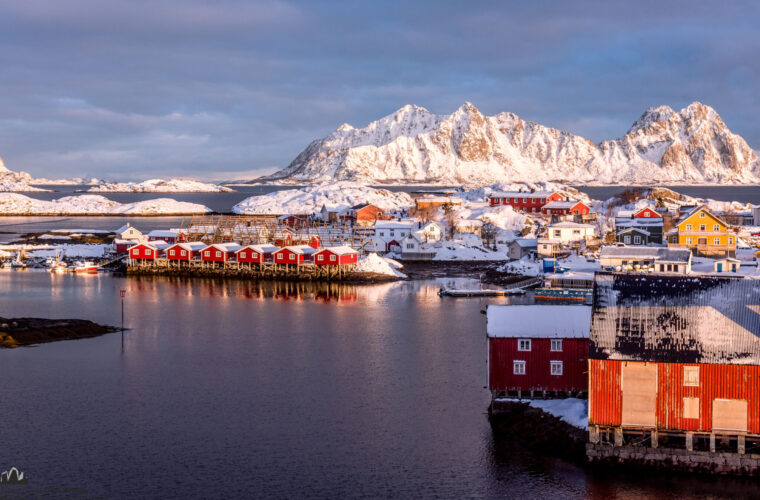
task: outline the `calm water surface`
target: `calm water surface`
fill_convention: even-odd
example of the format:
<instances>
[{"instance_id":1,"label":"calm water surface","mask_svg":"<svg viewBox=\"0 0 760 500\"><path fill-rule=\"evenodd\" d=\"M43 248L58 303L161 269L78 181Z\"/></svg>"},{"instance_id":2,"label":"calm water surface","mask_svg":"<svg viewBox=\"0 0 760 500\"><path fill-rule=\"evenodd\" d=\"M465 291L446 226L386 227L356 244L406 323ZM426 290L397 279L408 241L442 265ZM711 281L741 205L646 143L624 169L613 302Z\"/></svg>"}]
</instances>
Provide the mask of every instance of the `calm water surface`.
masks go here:
<instances>
[{"instance_id":1,"label":"calm water surface","mask_svg":"<svg viewBox=\"0 0 760 500\"><path fill-rule=\"evenodd\" d=\"M109 324L119 324L119 289L126 288L127 333L0 352L1 399L0 467L16 466L29 476L29 485L0 490L0 496L68 498L632 498L735 498L760 494L751 481L677 478L647 474L611 477L556 460L539 457L511 441L495 441L486 418L486 343L480 299L440 299L435 292L451 280L407 282L369 286L351 286L125 278L0 271L0 316L82 317Z\"/></svg>"}]
</instances>

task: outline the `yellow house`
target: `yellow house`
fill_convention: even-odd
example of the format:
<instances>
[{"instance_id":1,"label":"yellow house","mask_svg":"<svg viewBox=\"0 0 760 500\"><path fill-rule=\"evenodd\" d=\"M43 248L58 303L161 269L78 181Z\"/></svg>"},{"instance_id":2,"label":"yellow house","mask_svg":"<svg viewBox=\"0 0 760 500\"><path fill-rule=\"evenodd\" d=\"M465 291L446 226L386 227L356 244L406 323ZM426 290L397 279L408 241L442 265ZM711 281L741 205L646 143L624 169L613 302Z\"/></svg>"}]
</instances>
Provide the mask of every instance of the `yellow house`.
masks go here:
<instances>
[{"instance_id":1,"label":"yellow house","mask_svg":"<svg viewBox=\"0 0 760 500\"><path fill-rule=\"evenodd\" d=\"M694 253L704 255L718 255L735 256L736 250L736 237L734 233L730 232L726 223L703 206L692 209L675 225L675 230L670 232L667 237L669 247L677 247L690 248Z\"/></svg>"}]
</instances>

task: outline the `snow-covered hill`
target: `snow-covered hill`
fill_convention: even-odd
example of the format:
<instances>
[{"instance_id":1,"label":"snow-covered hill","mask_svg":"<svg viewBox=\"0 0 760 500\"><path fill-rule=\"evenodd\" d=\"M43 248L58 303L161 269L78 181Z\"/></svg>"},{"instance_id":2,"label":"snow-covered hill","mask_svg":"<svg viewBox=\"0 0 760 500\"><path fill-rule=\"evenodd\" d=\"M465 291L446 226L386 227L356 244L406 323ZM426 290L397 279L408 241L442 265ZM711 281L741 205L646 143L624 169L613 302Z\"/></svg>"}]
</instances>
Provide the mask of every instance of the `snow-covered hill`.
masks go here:
<instances>
[{"instance_id":1,"label":"snow-covered hill","mask_svg":"<svg viewBox=\"0 0 760 500\"><path fill-rule=\"evenodd\" d=\"M89 192L152 192L159 193L180 192L184 193L195 192L232 192L235 190L215 184L205 183L192 179L171 178L167 180L161 179L152 179L137 183L133 182L119 183L104 183L94 186L87 190Z\"/></svg>"},{"instance_id":2,"label":"snow-covered hill","mask_svg":"<svg viewBox=\"0 0 760 500\"><path fill-rule=\"evenodd\" d=\"M0 192L14 191L19 192L32 192L47 191L30 185L33 179L30 175L24 172L15 172L8 169L0 156Z\"/></svg>"},{"instance_id":3,"label":"snow-covered hill","mask_svg":"<svg viewBox=\"0 0 760 500\"><path fill-rule=\"evenodd\" d=\"M74 215L97 214L122 215L178 215L208 213L212 210L203 205L186 202L181 202L167 198L159 198L155 199L123 204L111 200L99 195L91 195L69 196L49 201L35 199L16 193L0 193L0 215Z\"/></svg>"},{"instance_id":4,"label":"snow-covered hill","mask_svg":"<svg viewBox=\"0 0 760 500\"><path fill-rule=\"evenodd\" d=\"M400 183L485 185L500 182L554 181L576 184L760 183L760 159L741 137L732 133L712 108L696 102L677 112L666 106L648 109L622 138L596 144L585 138L524 120L510 112L485 117L472 103L466 103L450 115L436 115L421 107L409 105L359 130L345 123L324 139L312 142L288 167L260 180L294 183L336 180L350 180L368 183Z\"/></svg>"},{"instance_id":5,"label":"snow-covered hill","mask_svg":"<svg viewBox=\"0 0 760 500\"><path fill-rule=\"evenodd\" d=\"M350 182L338 182L334 183L312 186L300 189L289 189L247 198L233 207L233 212L239 214L309 214L321 211L322 204L340 211L362 203L370 203L386 211L410 208L414 204L409 194L401 192L397 193L382 189L376 189Z\"/></svg>"}]
</instances>

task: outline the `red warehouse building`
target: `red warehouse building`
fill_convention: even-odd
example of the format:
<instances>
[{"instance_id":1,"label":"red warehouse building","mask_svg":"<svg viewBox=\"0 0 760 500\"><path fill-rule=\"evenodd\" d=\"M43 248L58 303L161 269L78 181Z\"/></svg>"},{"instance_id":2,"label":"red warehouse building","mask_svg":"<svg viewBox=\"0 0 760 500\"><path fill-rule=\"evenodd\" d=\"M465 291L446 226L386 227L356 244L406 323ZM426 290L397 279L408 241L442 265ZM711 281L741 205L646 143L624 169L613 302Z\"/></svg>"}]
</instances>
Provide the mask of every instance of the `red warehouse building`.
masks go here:
<instances>
[{"instance_id":1,"label":"red warehouse building","mask_svg":"<svg viewBox=\"0 0 760 500\"><path fill-rule=\"evenodd\" d=\"M494 206L507 205L511 206L516 210L532 213L540 213L543 206L552 201L560 201L566 199L563 195L557 192L541 191L539 192L495 192L489 196L489 200L490 206Z\"/></svg>"},{"instance_id":2,"label":"red warehouse building","mask_svg":"<svg viewBox=\"0 0 760 500\"><path fill-rule=\"evenodd\" d=\"M556 397L584 395L587 391L588 383L587 373L588 345L591 311L591 307L578 305L489 305L487 310L488 359L489 387L493 398L512 397Z\"/></svg>"},{"instance_id":3,"label":"red warehouse building","mask_svg":"<svg viewBox=\"0 0 760 500\"><path fill-rule=\"evenodd\" d=\"M590 212L590 207L580 201L568 200L561 201L553 201L543 206L541 212L546 215L588 215Z\"/></svg>"},{"instance_id":4,"label":"red warehouse building","mask_svg":"<svg viewBox=\"0 0 760 500\"><path fill-rule=\"evenodd\" d=\"M273 254L275 264L301 264L312 261L312 257L316 250L308 245L297 245L295 246L288 246L277 251Z\"/></svg>"},{"instance_id":5,"label":"red warehouse building","mask_svg":"<svg viewBox=\"0 0 760 500\"><path fill-rule=\"evenodd\" d=\"M169 245L161 240L160 242L146 242L140 243L129 248L129 259L133 261L144 261L148 260L152 261L160 257L160 253Z\"/></svg>"},{"instance_id":6,"label":"red warehouse building","mask_svg":"<svg viewBox=\"0 0 760 500\"><path fill-rule=\"evenodd\" d=\"M665 275L643 277L633 274L598 273L595 282L595 296L589 347L589 423L591 444L607 449L646 439L653 449L661 446L716 451L716 436L724 447L721 451L743 454L748 440L760 447L760 281L754 279Z\"/></svg>"},{"instance_id":7,"label":"red warehouse building","mask_svg":"<svg viewBox=\"0 0 760 500\"><path fill-rule=\"evenodd\" d=\"M355 264L358 259L358 252L352 248L347 246L338 246L334 247L327 247L320 250L314 254L314 263L318 266L325 266Z\"/></svg>"},{"instance_id":8,"label":"red warehouse building","mask_svg":"<svg viewBox=\"0 0 760 500\"><path fill-rule=\"evenodd\" d=\"M241 246L235 243L216 243L218 244L213 244L206 247L201 251L201 259L203 262L218 263L223 263L232 260L237 250L241 249Z\"/></svg>"},{"instance_id":9,"label":"red warehouse building","mask_svg":"<svg viewBox=\"0 0 760 500\"><path fill-rule=\"evenodd\" d=\"M251 263L261 264L267 261L271 261L275 252L279 250L278 246L270 245L251 245L240 248L236 253L236 260L240 263L246 263L253 264Z\"/></svg>"}]
</instances>

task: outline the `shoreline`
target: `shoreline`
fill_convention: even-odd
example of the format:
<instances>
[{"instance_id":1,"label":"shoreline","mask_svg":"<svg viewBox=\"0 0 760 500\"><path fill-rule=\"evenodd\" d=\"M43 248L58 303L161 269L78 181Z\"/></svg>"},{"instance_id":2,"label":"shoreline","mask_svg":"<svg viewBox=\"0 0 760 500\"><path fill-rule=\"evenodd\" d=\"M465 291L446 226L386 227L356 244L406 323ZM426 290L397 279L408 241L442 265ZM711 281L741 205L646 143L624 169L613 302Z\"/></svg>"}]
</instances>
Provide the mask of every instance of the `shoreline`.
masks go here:
<instances>
[{"instance_id":1,"label":"shoreline","mask_svg":"<svg viewBox=\"0 0 760 500\"><path fill-rule=\"evenodd\" d=\"M117 332L117 328L98 324L88 320L74 319L18 318L6 318L0 317L0 348L8 349L64 340L72 340L97 337L109 333Z\"/></svg>"}]
</instances>

